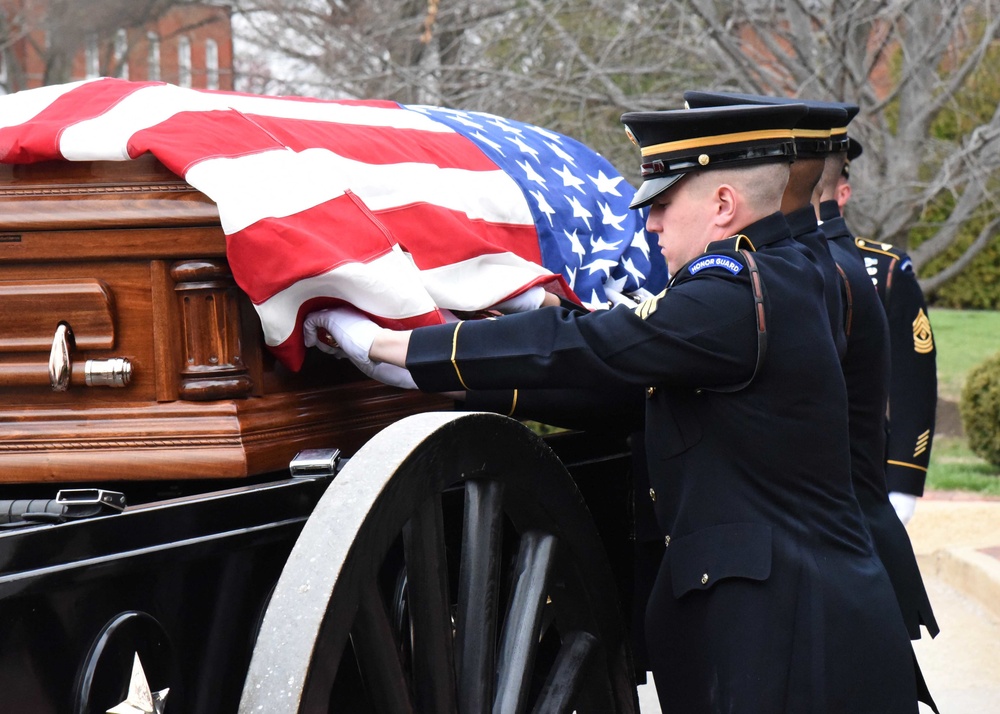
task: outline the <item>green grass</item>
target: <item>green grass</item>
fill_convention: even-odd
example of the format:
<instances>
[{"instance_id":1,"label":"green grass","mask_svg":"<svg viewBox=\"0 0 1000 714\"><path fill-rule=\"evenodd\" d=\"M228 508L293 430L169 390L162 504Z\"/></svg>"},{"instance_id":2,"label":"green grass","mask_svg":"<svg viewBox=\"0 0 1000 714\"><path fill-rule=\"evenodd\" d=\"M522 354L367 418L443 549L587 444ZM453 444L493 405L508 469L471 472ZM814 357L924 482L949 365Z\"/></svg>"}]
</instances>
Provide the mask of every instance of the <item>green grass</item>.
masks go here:
<instances>
[{"instance_id":1,"label":"green grass","mask_svg":"<svg viewBox=\"0 0 1000 714\"><path fill-rule=\"evenodd\" d=\"M990 495L1000 496L1000 468L992 465L975 455L968 447L964 438L956 437L936 437L934 441L926 485L927 489L943 491L964 491Z\"/></svg>"},{"instance_id":2,"label":"green grass","mask_svg":"<svg viewBox=\"0 0 1000 714\"><path fill-rule=\"evenodd\" d=\"M969 370L1000 350L1000 312L930 308L929 315L933 329L937 350L938 398L958 402ZM935 490L965 491L1000 496L1000 468L993 466L973 453L964 438L948 436L936 436L933 445L926 487Z\"/></svg>"},{"instance_id":3,"label":"green grass","mask_svg":"<svg viewBox=\"0 0 1000 714\"><path fill-rule=\"evenodd\" d=\"M940 398L958 401L967 372L1000 350L1000 312L930 308L929 313L937 349L938 393Z\"/></svg>"}]
</instances>

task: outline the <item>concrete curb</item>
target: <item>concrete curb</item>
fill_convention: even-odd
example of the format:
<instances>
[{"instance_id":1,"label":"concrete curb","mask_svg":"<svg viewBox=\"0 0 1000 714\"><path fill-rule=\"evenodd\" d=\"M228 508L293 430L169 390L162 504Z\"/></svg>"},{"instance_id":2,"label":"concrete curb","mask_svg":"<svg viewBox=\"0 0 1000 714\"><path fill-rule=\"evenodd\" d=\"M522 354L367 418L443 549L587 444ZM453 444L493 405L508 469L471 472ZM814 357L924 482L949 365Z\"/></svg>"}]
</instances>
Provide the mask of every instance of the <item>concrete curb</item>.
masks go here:
<instances>
[{"instance_id":1,"label":"concrete curb","mask_svg":"<svg viewBox=\"0 0 1000 714\"><path fill-rule=\"evenodd\" d=\"M978 549L970 547L956 547L918 555L918 564L924 573L933 574L951 586L973 598L995 617L1000 620L1000 558L1000 547Z\"/></svg>"}]
</instances>

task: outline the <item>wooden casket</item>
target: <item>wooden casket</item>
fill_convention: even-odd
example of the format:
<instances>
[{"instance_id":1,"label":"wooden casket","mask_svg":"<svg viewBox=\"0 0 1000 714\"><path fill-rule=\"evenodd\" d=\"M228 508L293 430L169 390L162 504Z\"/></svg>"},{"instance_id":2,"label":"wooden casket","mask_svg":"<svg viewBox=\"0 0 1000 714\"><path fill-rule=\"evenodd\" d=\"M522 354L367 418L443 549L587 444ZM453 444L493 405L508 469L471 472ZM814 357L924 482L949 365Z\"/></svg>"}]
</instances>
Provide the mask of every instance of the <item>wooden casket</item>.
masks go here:
<instances>
[{"instance_id":1,"label":"wooden casket","mask_svg":"<svg viewBox=\"0 0 1000 714\"><path fill-rule=\"evenodd\" d=\"M215 204L148 155L128 162L58 162L0 167L0 483L235 478L282 469L300 449L337 447L349 454L381 428L409 413L450 406L448 400L384 386L365 378L347 362L313 353L298 374L283 368L266 350L255 309L233 280L226 261L225 241Z\"/></svg>"}]
</instances>

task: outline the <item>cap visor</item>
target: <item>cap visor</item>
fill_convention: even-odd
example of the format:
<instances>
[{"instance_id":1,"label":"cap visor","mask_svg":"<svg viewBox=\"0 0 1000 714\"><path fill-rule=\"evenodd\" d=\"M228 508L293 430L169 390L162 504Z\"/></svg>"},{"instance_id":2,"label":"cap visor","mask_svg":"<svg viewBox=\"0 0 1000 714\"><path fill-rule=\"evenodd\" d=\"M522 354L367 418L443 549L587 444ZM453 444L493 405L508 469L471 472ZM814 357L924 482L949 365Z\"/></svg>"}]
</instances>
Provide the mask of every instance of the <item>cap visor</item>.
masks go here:
<instances>
[{"instance_id":1,"label":"cap visor","mask_svg":"<svg viewBox=\"0 0 1000 714\"><path fill-rule=\"evenodd\" d=\"M643 181L636 193L629 207L631 209L641 208L649 204L657 197L672 186L686 174L682 173Z\"/></svg>"}]
</instances>

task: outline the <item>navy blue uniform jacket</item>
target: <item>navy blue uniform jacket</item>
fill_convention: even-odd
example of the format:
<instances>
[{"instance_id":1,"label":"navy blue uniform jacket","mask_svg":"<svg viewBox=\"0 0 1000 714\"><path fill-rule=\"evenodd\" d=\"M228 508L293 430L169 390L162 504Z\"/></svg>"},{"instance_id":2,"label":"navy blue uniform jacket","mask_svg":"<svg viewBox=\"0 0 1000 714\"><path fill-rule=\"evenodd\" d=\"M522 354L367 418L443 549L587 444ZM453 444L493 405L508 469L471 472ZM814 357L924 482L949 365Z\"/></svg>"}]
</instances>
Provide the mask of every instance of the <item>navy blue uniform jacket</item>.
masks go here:
<instances>
[{"instance_id":1,"label":"navy blue uniform jacket","mask_svg":"<svg viewBox=\"0 0 1000 714\"><path fill-rule=\"evenodd\" d=\"M888 440L886 451L886 477L888 489L918 496L923 494L934 434L937 398L936 350L926 303L909 258L906 254L890 245L857 238L856 244L885 309L889 325L892 372L890 378Z\"/></svg>"},{"instance_id":2,"label":"navy blue uniform jacket","mask_svg":"<svg viewBox=\"0 0 1000 714\"><path fill-rule=\"evenodd\" d=\"M645 439L656 518L668 544L646 613L646 638L660 700L674 712L703 712L916 712L916 688L907 634L887 574L875 554L851 485L846 390L824 300L822 270L791 241L784 217L776 213L744 229L760 271L757 275L731 240L708 246L707 252L678 271L665 291L634 310L624 306L580 316L561 309L543 309L499 319L422 328L411 336L407 365L420 388L429 390L590 387L616 381L647 388ZM763 304L755 303L753 281L763 282ZM760 352L758 326L766 325L767 349Z\"/></svg>"}]
</instances>

